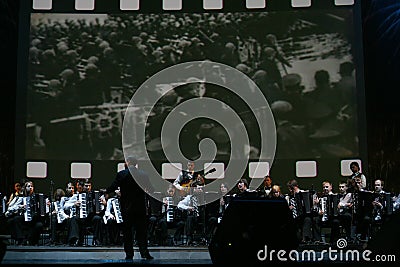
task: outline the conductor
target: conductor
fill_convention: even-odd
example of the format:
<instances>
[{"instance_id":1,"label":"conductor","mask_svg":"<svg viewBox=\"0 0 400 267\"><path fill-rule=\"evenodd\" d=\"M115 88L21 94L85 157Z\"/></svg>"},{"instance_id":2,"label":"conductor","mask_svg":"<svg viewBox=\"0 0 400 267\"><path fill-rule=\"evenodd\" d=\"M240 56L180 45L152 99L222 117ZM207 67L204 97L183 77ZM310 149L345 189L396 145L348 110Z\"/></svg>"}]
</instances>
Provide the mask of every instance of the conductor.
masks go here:
<instances>
[{"instance_id":1,"label":"conductor","mask_svg":"<svg viewBox=\"0 0 400 267\"><path fill-rule=\"evenodd\" d=\"M125 260L132 260L134 255L133 242L133 227L136 232L135 236L141 257L145 259L153 259L149 252L147 245L147 223L145 199L146 193L135 180L139 179L142 181L148 181L149 178L145 172L137 168L137 159L130 155L126 160L125 169L117 173L116 177L112 184L107 189L107 193L113 192L119 188L121 196L120 200L121 208L121 212L123 220L123 237L124 249L126 256Z\"/></svg>"}]
</instances>

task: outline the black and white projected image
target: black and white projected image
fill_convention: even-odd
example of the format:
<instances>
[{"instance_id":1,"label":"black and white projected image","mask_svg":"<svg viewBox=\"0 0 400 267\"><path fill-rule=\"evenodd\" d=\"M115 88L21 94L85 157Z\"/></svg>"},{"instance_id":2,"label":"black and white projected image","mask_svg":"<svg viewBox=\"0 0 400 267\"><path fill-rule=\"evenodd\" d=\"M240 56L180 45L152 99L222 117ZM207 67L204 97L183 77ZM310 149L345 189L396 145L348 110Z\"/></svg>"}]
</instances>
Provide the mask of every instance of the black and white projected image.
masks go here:
<instances>
[{"instance_id":1,"label":"black and white projected image","mask_svg":"<svg viewBox=\"0 0 400 267\"><path fill-rule=\"evenodd\" d=\"M302 11L237 13L171 14L31 14L27 100L26 145L26 158L39 159L122 160L123 156L121 141L121 132L125 111L133 94L143 82L159 71L182 62L207 60L224 64L241 71L252 79L267 99L274 116L277 133L276 159L350 158L359 156L359 134L362 130L357 117L358 101L365 101L357 97L360 86L356 86L354 50L359 49L354 42L353 14L348 10L338 9L324 12ZM238 97L221 87L209 84L204 77L194 77L198 91L187 85L179 86L163 96L152 111L147 123L146 136L147 151L152 159L161 160L165 158L160 141L160 131L166 115L181 102L192 97L207 96L223 101L237 112L247 129L251 145L244 150L252 160L260 156L260 135L250 108ZM210 119L199 119L185 125L180 136L181 149L187 158L196 158L198 151L192 149L205 137L213 139L218 150L216 159L225 159L229 153L230 141L225 130ZM172 84L161 84L155 88L148 88L161 94ZM230 77L216 66L213 70L223 81ZM145 151L137 151L138 156ZM188 82L183 80L176 83Z\"/></svg>"}]
</instances>

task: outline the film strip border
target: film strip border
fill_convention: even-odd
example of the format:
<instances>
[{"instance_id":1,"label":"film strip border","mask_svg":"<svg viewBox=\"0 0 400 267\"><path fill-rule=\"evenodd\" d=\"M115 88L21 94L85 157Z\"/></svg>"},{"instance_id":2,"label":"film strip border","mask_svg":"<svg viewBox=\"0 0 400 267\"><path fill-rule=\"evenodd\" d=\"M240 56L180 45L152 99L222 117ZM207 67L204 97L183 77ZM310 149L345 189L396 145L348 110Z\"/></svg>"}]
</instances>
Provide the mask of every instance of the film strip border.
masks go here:
<instances>
[{"instance_id":1,"label":"film strip border","mask_svg":"<svg viewBox=\"0 0 400 267\"><path fill-rule=\"evenodd\" d=\"M210 10L230 11L239 9L244 10L265 9L272 10L286 8L302 8L319 7L323 8L332 7L353 6L357 0L157 0L153 1L145 0L32 0L32 12L43 12L47 11L56 12L78 12L83 11L88 12L92 11L97 12L133 11L185 11L198 12Z\"/></svg>"},{"instance_id":2,"label":"film strip border","mask_svg":"<svg viewBox=\"0 0 400 267\"><path fill-rule=\"evenodd\" d=\"M223 12L248 10L261 11L290 10L301 9L308 10L316 8L332 8L339 7L352 8L361 2L361 0L253 0L147 0L28 0L21 0L25 8L34 13L101 13L124 12L172 12L176 11L189 12ZM317 176L321 166L318 161L311 160L307 161L295 161L295 172L297 177L312 178ZM35 161L28 161L26 164L26 176L30 178L47 178L48 163L44 161L39 162ZM70 164L69 169L71 178L91 178L93 165L88 162L74 162ZM250 178L262 178L269 173L269 163L255 163L251 162L248 166L248 174ZM214 173L209 175L205 178L212 179L220 179L224 178L224 171L225 165L222 163L213 163L205 166L205 170L214 167L218 170ZM175 179L177 175L175 166L174 168L171 163L162 165L162 177L165 179ZM338 161L337 165L340 170L341 175L346 176L351 174L349 168L350 162L356 161L361 165L361 160L357 159L347 160ZM122 170L124 163L116 164L115 171Z\"/></svg>"},{"instance_id":3,"label":"film strip border","mask_svg":"<svg viewBox=\"0 0 400 267\"><path fill-rule=\"evenodd\" d=\"M296 178L313 178L318 176L318 161L309 160L307 161L296 161L295 164ZM47 176L48 163L44 161L28 161L26 164L26 176L29 178L46 178ZM92 164L88 162L71 162L69 168L71 178L92 178ZM252 179L263 178L270 173L270 164L267 162L250 162L248 165L248 176ZM163 179L175 179L179 174L182 167L182 163L163 163L161 167L162 171L161 175ZM215 168L216 171L207 175L205 179L223 179L224 177L225 164L223 163L213 162L215 163L204 163L203 167L205 171ZM358 162L358 163L362 171L362 161L359 159L345 159L338 162L341 176L350 176L352 173L349 167L351 162ZM123 162L115 164L115 171L117 172L122 170L126 167Z\"/></svg>"}]
</instances>

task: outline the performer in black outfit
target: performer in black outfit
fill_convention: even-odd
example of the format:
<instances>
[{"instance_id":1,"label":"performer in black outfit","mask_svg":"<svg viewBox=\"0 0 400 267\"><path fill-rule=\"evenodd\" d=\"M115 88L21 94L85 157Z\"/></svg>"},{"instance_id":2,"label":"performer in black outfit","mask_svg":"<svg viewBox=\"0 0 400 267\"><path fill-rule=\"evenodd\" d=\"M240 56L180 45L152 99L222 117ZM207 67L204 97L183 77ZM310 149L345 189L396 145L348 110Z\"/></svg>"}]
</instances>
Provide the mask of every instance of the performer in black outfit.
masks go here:
<instances>
[{"instance_id":1,"label":"performer in black outfit","mask_svg":"<svg viewBox=\"0 0 400 267\"><path fill-rule=\"evenodd\" d=\"M107 189L107 193L114 192L119 186L121 195L120 202L123 221L123 230L124 250L126 255L125 259L129 260L133 259L134 254L133 245L133 236L132 227L134 226L136 233L135 238L136 238L140 253L142 258L149 259L153 259L149 252L147 245L147 220L146 213L145 192L137 183L135 179L140 179L144 181L148 181L148 177L146 173L137 169L137 162L136 158L129 156L126 161L126 168L118 173L115 180ZM135 178L132 177L132 173Z\"/></svg>"}]
</instances>

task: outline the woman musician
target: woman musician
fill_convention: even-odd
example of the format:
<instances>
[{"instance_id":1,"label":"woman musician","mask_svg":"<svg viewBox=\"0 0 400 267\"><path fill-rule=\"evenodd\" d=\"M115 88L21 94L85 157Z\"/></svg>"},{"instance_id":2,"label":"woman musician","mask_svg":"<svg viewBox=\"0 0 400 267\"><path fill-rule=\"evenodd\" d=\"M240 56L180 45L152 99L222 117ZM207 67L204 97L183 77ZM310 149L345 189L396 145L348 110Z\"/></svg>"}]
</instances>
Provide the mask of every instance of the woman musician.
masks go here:
<instances>
[{"instance_id":1,"label":"woman musician","mask_svg":"<svg viewBox=\"0 0 400 267\"><path fill-rule=\"evenodd\" d=\"M68 236L67 240L69 245L74 246L82 245L84 243L79 243L78 238L79 240L79 229L80 225L78 223L77 216L76 216L79 206L75 205L76 201L75 187L73 182L68 182L66 185L66 196L62 197L60 203L60 207L66 215L66 218L63 219L67 221L67 228Z\"/></svg>"},{"instance_id":2,"label":"woman musician","mask_svg":"<svg viewBox=\"0 0 400 267\"><path fill-rule=\"evenodd\" d=\"M53 209L51 215L51 239L50 243L55 243L53 244L61 243L66 243L59 240L57 240L56 232L59 231L59 232L68 229L67 227L69 216L65 214L64 210L62 206L62 200L65 196L65 192L63 189L59 188L55 191L54 195L54 199L55 201L51 204L53 205Z\"/></svg>"},{"instance_id":3,"label":"woman musician","mask_svg":"<svg viewBox=\"0 0 400 267\"><path fill-rule=\"evenodd\" d=\"M15 191L11 194L7 203L6 202L6 206L9 206L14 197L19 196L23 196L23 190L20 182L16 182L14 185L14 189Z\"/></svg>"},{"instance_id":4,"label":"woman musician","mask_svg":"<svg viewBox=\"0 0 400 267\"><path fill-rule=\"evenodd\" d=\"M218 193L220 197L219 196L219 200L207 204L206 212L208 220L207 221L206 235L206 239L209 243L210 242L215 233L219 223L221 223L223 215L225 211L229 204L230 200L232 196L231 195L227 195L228 191L228 187L226 183L222 182L220 185L220 188Z\"/></svg>"},{"instance_id":5,"label":"woman musician","mask_svg":"<svg viewBox=\"0 0 400 267\"><path fill-rule=\"evenodd\" d=\"M23 187L23 197L16 197L14 202L10 203L9 208L6 213L6 216L11 217L8 221L10 228L14 234L17 244L21 245L25 241L29 241L29 245L37 245L39 241L40 235L43 230L43 218L41 215L40 210L45 210L50 204L49 200L45 199L43 195L36 194L34 191L34 187L33 182L27 181ZM43 199L42 203L38 200ZM24 232L27 230L27 233Z\"/></svg>"},{"instance_id":6,"label":"woman musician","mask_svg":"<svg viewBox=\"0 0 400 267\"><path fill-rule=\"evenodd\" d=\"M17 195L11 200L5 213L5 216L7 219L8 228L10 229L12 239L16 240L17 244L17 245L21 245L23 243L24 235L22 227L23 215L22 217L23 207L24 209L23 200L23 194L19 195Z\"/></svg>"}]
</instances>

